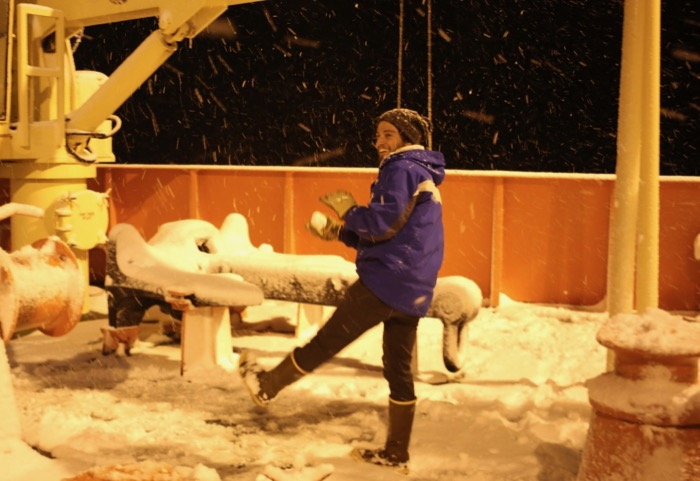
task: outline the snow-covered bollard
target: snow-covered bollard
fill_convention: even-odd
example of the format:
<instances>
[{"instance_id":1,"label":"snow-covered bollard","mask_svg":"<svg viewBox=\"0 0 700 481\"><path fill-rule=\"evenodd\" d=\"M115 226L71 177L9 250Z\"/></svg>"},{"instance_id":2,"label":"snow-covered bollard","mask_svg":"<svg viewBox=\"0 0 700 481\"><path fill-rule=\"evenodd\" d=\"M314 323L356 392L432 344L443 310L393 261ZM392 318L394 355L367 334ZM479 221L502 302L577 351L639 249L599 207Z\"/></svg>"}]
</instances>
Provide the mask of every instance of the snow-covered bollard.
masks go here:
<instances>
[{"instance_id":1,"label":"snow-covered bollard","mask_svg":"<svg viewBox=\"0 0 700 481\"><path fill-rule=\"evenodd\" d=\"M642 315L620 314L607 321L598 333L597 340L615 353L615 370L588 381L589 397L593 410L577 481L654 481L659 480L692 481L700 479L700 386L698 382L698 358L700 354L700 325L687 322L660 309L649 309Z\"/></svg>"}]
</instances>

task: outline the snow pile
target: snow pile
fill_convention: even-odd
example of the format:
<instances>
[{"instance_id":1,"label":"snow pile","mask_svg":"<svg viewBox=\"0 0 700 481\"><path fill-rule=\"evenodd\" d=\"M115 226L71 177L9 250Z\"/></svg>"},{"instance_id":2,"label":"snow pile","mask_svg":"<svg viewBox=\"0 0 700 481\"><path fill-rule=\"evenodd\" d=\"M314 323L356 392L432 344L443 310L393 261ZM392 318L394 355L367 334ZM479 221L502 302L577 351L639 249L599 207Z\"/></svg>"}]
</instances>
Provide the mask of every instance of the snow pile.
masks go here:
<instances>
[{"instance_id":1,"label":"snow pile","mask_svg":"<svg viewBox=\"0 0 700 481\"><path fill-rule=\"evenodd\" d=\"M270 299L293 299L303 302L334 305L342 298L347 287L357 279L354 264L339 256L325 255L293 255L274 252L269 245L264 244L256 248L249 242L247 220L239 214L234 213L227 216L220 230L204 220L182 220L163 224L147 243L132 225L118 224L111 229L109 237L116 250L116 262L132 287L153 292L172 292L193 293L198 299L212 304L226 306L257 306L264 297Z\"/></svg>"},{"instance_id":2,"label":"snow pile","mask_svg":"<svg viewBox=\"0 0 700 481\"><path fill-rule=\"evenodd\" d=\"M207 264L209 257L204 252L199 252L191 241L193 237L180 237L183 230L187 235L191 234L188 229L182 229L191 223L197 223L196 228L202 227L199 222L189 220L183 225L178 225L174 231L178 236L174 238L167 237L167 232L162 235L168 239L159 238L159 242L154 246L146 243L134 227L128 224L119 224L110 229L109 238L116 249L116 262L121 272L126 278L126 286L152 292L179 293L184 296L194 294L198 299L211 305L228 306L244 306L260 304L264 297L258 287L243 281L239 275L228 273L209 273ZM109 279L105 282L115 282ZM182 245L177 242L183 240Z\"/></svg>"},{"instance_id":3,"label":"snow pile","mask_svg":"<svg viewBox=\"0 0 700 481\"><path fill-rule=\"evenodd\" d=\"M212 224L206 221L195 219L189 219L165 223L160 225L155 235L148 240L149 252L162 263L187 272L210 272L209 263L210 257L202 248L209 239L219 234L219 230Z\"/></svg>"},{"instance_id":4,"label":"snow pile","mask_svg":"<svg viewBox=\"0 0 700 481\"><path fill-rule=\"evenodd\" d=\"M246 218L242 215L238 213L232 213L225 218L220 229L205 241L205 246L208 253L215 254L221 254L237 256L243 256L263 252L272 252L273 248L268 244L262 244L257 247L253 246L250 240L248 224Z\"/></svg>"}]
</instances>

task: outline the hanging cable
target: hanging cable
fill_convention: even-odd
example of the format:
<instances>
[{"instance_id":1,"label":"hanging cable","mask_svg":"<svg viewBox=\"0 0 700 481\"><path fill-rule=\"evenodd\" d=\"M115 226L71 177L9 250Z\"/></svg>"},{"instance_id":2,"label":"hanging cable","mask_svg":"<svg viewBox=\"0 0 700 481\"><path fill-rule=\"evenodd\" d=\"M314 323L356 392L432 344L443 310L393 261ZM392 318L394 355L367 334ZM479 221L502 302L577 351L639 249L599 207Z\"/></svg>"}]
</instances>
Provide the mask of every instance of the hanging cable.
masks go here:
<instances>
[{"instance_id":1,"label":"hanging cable","mask_svg":"<svg viewBox=\"0 0 700 481\"><path fill-rule=\"evenodd\" d=\"M405 0L400 0L399 9L399 29L398 50L397 61L398 65L397 84L397 108L401 108L402 94L402 77L403 55L403 44L404 22L404 4Z\"/></svg>"},{"instance_id":2,"label":"hanging cable","mask_svg":"<svg viewBox=\"0 0 700 481\"><path fill-rule=\"evenodd\" d=\"M426 41L427 49L427 117L432 126L432 95L433 97L432 88L432 0L427 0L427 37ZM428 131L427 148L432 149L432 129Z\"/></svg>"}]
</instances>

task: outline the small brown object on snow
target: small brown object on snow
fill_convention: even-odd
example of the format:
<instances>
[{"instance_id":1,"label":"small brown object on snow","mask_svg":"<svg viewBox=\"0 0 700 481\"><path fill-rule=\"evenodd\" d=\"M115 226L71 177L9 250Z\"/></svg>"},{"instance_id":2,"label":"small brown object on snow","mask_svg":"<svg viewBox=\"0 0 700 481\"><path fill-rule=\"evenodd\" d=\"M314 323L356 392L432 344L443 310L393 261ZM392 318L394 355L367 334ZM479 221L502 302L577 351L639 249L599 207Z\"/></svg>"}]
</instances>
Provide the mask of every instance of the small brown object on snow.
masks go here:
<instances>
[{"instance_id":1,"label":"small brown object on snow","mask_svg":"<svg viewBox=\"0 0 700 481\"><path fill-rule=\"evenodd\" d=\"M124 353L128 356L131 350L134 346L138 338L139 329L137 325L136 327L118 328L100 328L103 335L103 340L102 355L108 355L117 352L121 344L124 346Z\"/></svg>"}]
</instances>

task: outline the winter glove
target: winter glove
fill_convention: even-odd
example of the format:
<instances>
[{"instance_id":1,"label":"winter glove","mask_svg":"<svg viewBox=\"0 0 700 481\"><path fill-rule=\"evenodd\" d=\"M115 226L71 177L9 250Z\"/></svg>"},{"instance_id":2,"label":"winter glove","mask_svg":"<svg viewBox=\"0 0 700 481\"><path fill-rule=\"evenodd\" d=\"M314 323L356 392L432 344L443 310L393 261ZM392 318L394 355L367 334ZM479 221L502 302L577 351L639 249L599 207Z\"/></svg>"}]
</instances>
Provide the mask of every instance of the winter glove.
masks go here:
<instances>
[{"instance_id":1,"label":"winter glove","mask_svg":"<svg viewBox=\"0 0 700 481\"><path fill-rule=\"evenodd\" d=\"M347 212L353 207L357 205L355 200L351 193L342 190L328 193L320 197L320 201L335 211L340 219L344 219Z\"/></svg>"},{"instance_id":2,"label":"winter glove","mask_svg":"<svg viewBox=\"0 0 700 481\"><path fill-rule=\"evenodd\" d=\"M338 240L342 226L342 224L328 217L321 212L315 211L312 215L311 220L306 223L306 227L311 233L324 240Z\"/></svg>"}]
</instances>

